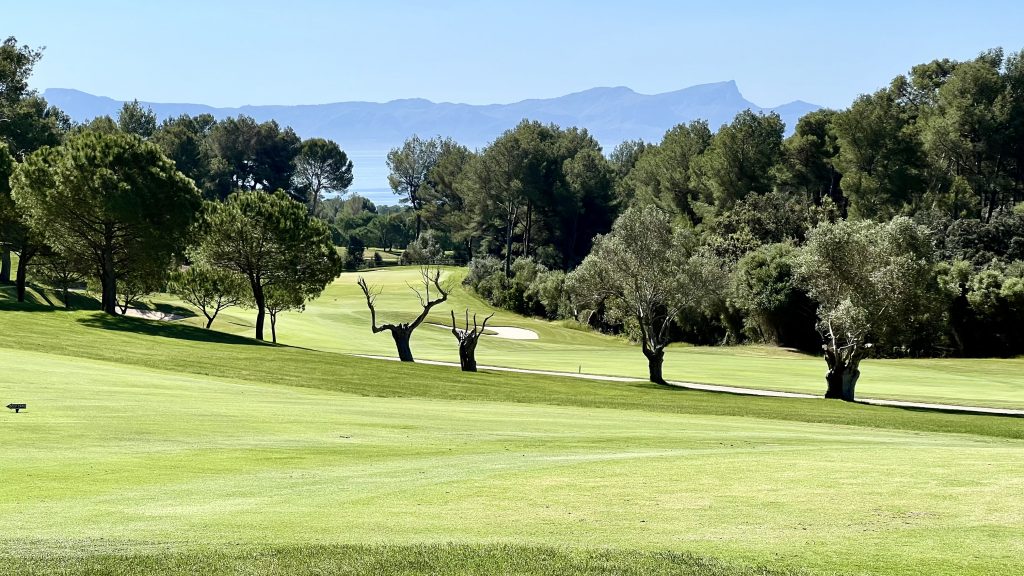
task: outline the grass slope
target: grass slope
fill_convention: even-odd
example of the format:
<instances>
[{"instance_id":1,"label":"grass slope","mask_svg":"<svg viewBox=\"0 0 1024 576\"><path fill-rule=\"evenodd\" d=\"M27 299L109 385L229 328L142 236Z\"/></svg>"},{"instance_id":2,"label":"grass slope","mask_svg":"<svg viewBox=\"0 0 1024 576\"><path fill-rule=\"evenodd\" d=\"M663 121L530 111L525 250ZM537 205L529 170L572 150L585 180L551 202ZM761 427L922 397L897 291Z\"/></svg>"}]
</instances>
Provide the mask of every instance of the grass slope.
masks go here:
<instances>
[{"instance_id":1,"label":"grass slope","mask_svg":"<svg viewBox=\"0 0 1024 576\"><path fill-rule=\"evenodd\" d=\"M494 309L460 286L463 269L450 269L449 274L456 286L449 301L435 309L428 322L442 325L450 322L449 310L463 311L467 308L483 314L496 312L491 324L524 327L539 333L540 340L518 341L486 337L479 342L478 359L483 364L512 367L639 377L646 377L646 362L637 347L622 339ZM1024 358L1010 359L937 359L865 360L857 392L864 397L1024 409ZM819 357L766 346L702 347L674 345L667 350L665 372L667 379L818 394L823 390L824 363ZM393 343L388 333L370 334L369 317L362 294L355 284L356 274L343 274L302 313L282 313L277 329L280 343L333 352L396 356ZM377 302L380 321L409 321L419 313L416 297L407 286L418 281L418 268L394 267L363 272L370 282L384 289ZM425 324L413 335L413 351L417 358L458 362L457 347L448 329ZM253 334L252 311L230 309L220 315L213 328L228 333L249 336ZM48 289L29 290L29 302L61 307L60 297ZM153 297L155 307L174 313L186 312L188 306L166 294ZM12 301L12 287L0 287L0 303ZM74 303L77 308L96 307L91 300L77 295ZM182 322L202 326L206 320L196 317Z\"/></svg>"},{"instance_id":2,"label":"grass slope","mask_svg":"<svg viewBox=\"0 0 1024 576\"><path fill-rule=\"evenodd\" d=\"M531 329L541 335L539 340L519 341L482 337L478 350L478 361L488 365L625 376L646 377L646 361L637 347L622 339L580 330L491 308L458 284L465 271L452 268L449 276L457 285L449 301L435 308L428 321L440 324L450 324L449 310L496 313L491 325L508 325ZM865 397L1015 408L1024 408L1024 359L930 359L922 360L865 360L857 393ZM823 392L825 366L822 358L767 346L705 347L674 345L668 349L664 373L668 379L819 394ZM389 334L370 334L369 315L363 296L355 282L357 274L342 274L304 313L283 313L277 329L280 343L334 352L397 356ZM419 311L416 297L407 286L418 282L418 268L399 267L363 272L368 281L384 290L378 298L378 317L380 322L412 320ZM424 324L413 336L412 349L417 358L458 362L457 347L449 331ZM213 326L217 329L248 336L252 334L252 313L244 310L231 310Z\"/></svg>"},{"instance_id":3,"label":"grass slope","mask_svg":"<svg viewBox=\"0 0 1024 576\"><path fill-rule=\"evenodd\" d=\"M0 400L28 402L26 414L0 413L0 437L6 458L0 472L0 567L13 573L320 573L723 574L801 571L816 574L977 574L1013 572L1024 552L1024 479L1020 473L1024 447L1022 419L940 414L809 400L764 399L512 374L463 374L454 369L366 360L310 350L258 345L247 339L175 325L25 307L0 310Z\"/></svg>"}]
</instances>

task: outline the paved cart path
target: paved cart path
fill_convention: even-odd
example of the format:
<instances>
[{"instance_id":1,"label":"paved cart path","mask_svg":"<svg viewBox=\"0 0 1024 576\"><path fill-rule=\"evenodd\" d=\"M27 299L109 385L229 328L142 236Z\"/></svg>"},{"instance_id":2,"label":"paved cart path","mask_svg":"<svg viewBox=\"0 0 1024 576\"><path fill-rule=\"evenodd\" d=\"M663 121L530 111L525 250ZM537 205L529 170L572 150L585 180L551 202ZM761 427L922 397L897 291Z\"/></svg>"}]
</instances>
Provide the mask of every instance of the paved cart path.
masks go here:
<instances>
[{"instance_id":1,"label":"paved cart path","mask_svg":"<svg viewBox=\"0 0 1024 576\"><path fill-rule=\"evenodd\" d=\"M860 398L856 401L863 404L976 414L987 414L1005 416L1024 416L1024 410L975 406L929 403L881 399ZM669 385L680 388L743 395L788 398L823 398L820 395L718 385L671 381ZM565 377L614 382L647 382L641 378L527 369L478 365L479 370L499 371ZM458 362L451 362L427 360L417 360L418 363L434 365L459 367ZM383 360L398 361L396 357L356 354L360 357Z\"/></svg>"}]
</instances>

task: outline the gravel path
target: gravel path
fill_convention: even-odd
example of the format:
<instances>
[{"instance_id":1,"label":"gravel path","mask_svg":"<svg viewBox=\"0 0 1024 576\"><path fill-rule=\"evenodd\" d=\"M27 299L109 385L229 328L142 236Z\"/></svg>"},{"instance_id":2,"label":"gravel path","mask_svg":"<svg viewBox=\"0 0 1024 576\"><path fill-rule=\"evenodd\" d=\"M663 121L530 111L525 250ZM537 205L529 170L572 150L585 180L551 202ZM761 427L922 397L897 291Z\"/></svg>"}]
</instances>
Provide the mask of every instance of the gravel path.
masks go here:
<instances>
[{"instance_id":1,"label":"gravel path","mask_svg":"<svg viewBox=\"0 0 1024 576\"><path fill-rule=\"evenodd\" d=\"M863 404L963 413L1024 417L1024 410L986 407L916 402L893 400L863 398L856 401ZM817 399L822 398L820 395L706 384L683 382L668 382L669 385L680 388L742 395L768 397ZM645 382L645 379L630 377L526 369L479 365L477 369L484 370L579 378L592 380L618 382ZM458 367L459 363L427 360L419 360L417 362L423 364ZM396 357L369 355L355 355L360 357L383 360L398 361Z\"/></svg>"}]
</instances>

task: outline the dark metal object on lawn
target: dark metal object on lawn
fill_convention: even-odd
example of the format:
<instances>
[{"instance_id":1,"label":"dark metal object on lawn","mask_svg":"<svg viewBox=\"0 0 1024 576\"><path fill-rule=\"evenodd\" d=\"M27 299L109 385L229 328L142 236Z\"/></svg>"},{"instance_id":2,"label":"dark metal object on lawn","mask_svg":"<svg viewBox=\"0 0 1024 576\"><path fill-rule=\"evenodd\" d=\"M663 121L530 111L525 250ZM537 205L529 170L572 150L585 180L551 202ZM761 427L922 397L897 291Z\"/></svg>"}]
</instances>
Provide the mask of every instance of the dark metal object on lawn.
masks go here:
<instances>
[{"instance_id":1,"label":"dark metal object on lawn","mask_svg":"<svg viewBox=\"0 0 1024 576\"><path fill-rule=\"evenodd\" d=\"M5 406L8 407L6 408L13 410L18 413L23 409L27 409L27 404L21 403L12 403Z\"/></svg>"}]
</instances>

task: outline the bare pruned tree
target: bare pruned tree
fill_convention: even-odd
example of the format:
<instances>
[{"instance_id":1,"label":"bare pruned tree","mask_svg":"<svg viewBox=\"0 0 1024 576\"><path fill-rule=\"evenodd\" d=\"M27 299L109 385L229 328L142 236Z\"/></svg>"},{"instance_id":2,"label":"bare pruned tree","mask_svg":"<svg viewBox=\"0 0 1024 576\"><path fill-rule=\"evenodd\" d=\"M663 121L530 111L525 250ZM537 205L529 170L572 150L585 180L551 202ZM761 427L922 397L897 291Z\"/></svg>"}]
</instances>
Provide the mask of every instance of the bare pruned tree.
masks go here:
<instances>
[{"instance_id":1,"label":"bare pruned tree","mask_svg":"<svg viewBox=\"0 0 1024 576\"><path fill-rule=\"evenodd\" d=\"M394 324L388 323L378 326L376 322L375 300L381 289L368 286L363 276L358 278L357 283L365 295L368 307L371 313L371 326L373 333L390 331L396 345L400 360L406 362L414 362L410 346L410 341L412 333L426 318L433 307L447 300L451 287L441 282L441 269L430 266L425 266L420 269L422 288L412 285L408 285L418 296L423 311L411 322Z\"/></svg>"},{"instance_id":2,"label":"bare pruned tree","mask_svg":"<svg viewBox=\"0 0 1024 576\"><path fill-rule=\"evenodd\" d=\"M459 342L459 353L461 369L464 371L475 372L477 369L475 354L476 347L480 336L484 333L487 321L493 316L493 313L484 318L482 325L478 326L477 319L477 314L473 313L473 326L470 330L469 323L469 311L467 307L465 319L465 328L460 330L457 326L454 311L451 311L452 325L452 332Z\"/></svg>"}]
</instances>

